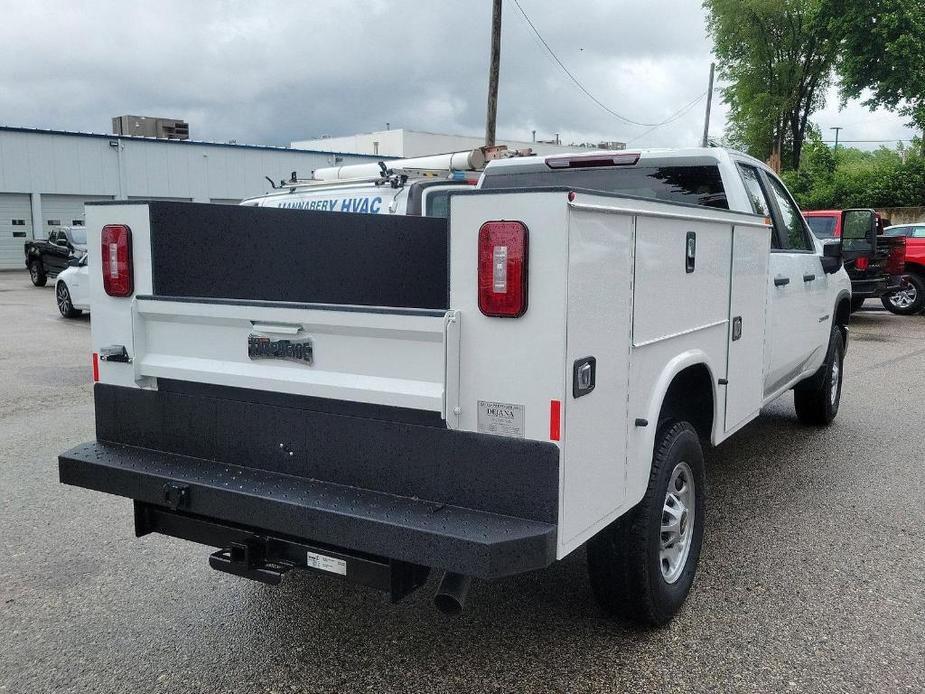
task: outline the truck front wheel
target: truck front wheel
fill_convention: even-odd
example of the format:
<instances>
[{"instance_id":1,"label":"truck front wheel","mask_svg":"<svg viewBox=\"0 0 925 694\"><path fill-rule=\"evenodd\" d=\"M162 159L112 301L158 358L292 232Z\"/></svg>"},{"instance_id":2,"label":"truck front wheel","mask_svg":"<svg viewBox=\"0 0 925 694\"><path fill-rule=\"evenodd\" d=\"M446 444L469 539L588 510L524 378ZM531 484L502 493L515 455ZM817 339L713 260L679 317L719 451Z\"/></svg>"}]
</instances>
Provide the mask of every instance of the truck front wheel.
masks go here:
<instances>
[{"instance_id":1,"label":"truck front wheel","mask_svg":"<svg viewBox=\"0 0 925 694\"><path fill-rule=\"evenodd\" d=\"M826 359L818 372L795 387L794 398L796 413L801 423L814 426L828 425L837 414L839 408L843 374L844 343L841 332L837 326L832 328Z\"/></svg>"},{"instance_id":2,"label":"truck front wheel","mask_svg":"<svg viewBox=\"0 0 925 694\"><path fill-rule=\"evenodd\" d=\"M34 259L29 264L30 277L34 286L39 287L45 286L47 282L47 276L43 266L40 260Z\"/></svg>"},{"instance_id":3,"label":"truck front wheel","mask_svg":"<svg viewBox=\"0 0 925 694\"><path fill-rule=\"evenodd\" d=\"M650 626L663 626L678 612L691 589L701 550L704 525L704 471L702 450L695 428L685 421L669 421L661 424L656 438L648 488L640 504L602 531L589 542L587 549L588 568L592 590L599 605L607 614Z\"/></svg>"}]
</instances>

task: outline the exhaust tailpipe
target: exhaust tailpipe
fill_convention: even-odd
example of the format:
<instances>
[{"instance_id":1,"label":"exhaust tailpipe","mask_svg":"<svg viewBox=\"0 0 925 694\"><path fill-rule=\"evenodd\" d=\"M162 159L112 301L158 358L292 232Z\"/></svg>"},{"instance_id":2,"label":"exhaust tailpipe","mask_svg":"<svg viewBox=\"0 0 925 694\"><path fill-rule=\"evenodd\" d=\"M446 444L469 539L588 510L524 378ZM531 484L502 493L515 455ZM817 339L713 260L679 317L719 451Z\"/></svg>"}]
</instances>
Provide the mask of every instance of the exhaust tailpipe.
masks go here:
<instances>
[{"instance_id":1,"label":"exhaust tailpipe","mask_svg":"<svg viewBox=\"0 0 925 694\"><path fill-rule=\"evenodd\" d=\"M445 572L441 580L434 598L434 604L442 613L456 616L462 612L471 583L471 576L450 572Z\"/></svg>"}]
</instances>

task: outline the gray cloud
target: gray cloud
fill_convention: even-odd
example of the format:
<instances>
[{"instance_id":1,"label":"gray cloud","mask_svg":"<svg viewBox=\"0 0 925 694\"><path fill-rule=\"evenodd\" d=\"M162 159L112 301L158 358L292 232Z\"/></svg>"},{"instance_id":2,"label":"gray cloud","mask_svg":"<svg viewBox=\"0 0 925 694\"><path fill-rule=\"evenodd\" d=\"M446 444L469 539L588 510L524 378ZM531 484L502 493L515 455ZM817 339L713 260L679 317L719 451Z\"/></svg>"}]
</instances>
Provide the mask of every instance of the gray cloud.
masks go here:
<instances>
[{"instance_id":1,"label":"gray cloud","mask_svg":"<svg viewBox=\"0 0 925 694\"><path fill-rule=\"evenodd\" d=\"M477 135L484 126L490 9L489 0L389 0L289 2L195 2L120 3L87 1L3 3L4 42L0 49L0 124L107 132L111 116L126 113L185 117L196 139L282 144L323 134L336 135L395 127ZM665 119L705 90L710 51L700 0L571 0L519 0L564 64L606 105L633 120L648 123ZM564 141L626 140L637 146L675 146L696 144L702 127L702 104L674 123L645 134L647 129L622 123L589 100L566 77L542 47L511 0L505 0L498 132L501 137L528 139L533 128L543 140L558 132ZM911 136L899 118L853 105L839 113L834 98L817 119L824 128L845 124L845 139L881 139ZM721 134L725 110L717 101L712 134Z\"/></svg>"}]
</instances>

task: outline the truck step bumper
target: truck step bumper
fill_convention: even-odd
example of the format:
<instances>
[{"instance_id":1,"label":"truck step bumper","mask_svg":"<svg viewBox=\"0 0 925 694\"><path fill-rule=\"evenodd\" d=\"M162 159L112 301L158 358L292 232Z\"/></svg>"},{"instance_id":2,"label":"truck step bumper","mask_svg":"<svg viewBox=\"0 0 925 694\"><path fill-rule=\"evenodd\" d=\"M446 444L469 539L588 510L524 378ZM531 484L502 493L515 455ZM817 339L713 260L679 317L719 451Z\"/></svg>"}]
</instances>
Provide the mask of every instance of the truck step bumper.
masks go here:
<instances>
[{"instance_id":1,"label":"truck step bumper","mask_svg":"<svg viewBox=\"0 0 925 694\"><path fill-rule=\"evenodd\" d=\"M290 538L296 543L326 546L489 579L546 567L556 559L556 524L509 516L310 479L119 444L88 442L59 455L60 482L135 499L144 508L245 528L247 532Z\"/></svg>"}]
</instances>

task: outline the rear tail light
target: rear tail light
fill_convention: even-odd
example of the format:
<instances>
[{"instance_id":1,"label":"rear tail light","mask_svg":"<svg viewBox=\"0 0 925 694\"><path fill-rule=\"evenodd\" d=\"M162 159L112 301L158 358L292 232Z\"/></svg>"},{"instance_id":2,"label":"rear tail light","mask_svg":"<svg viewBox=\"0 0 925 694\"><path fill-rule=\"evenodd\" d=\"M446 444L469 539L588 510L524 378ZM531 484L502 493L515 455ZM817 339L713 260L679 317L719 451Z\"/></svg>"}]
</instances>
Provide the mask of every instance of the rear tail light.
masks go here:
<instances>
[{"instance_id":1,"label":"rear tail light","mask_svg":"<svg viewBox=\"0 0 925 694\"><path fill-rule=\"evenodd\" d=\"M133 291L133 272L131 232L128 226L122 225L108 225L103 227L101 234L101 262L104 290L108 295L116 297L125 297L131 295Z\"/></svg>"},{"instance_id":2,"label":"rear tail light","mask_svg":"<svg viewBox=\"0 0 925 694\"><path fill-rule=\"evenodd\" d=\"M866 271L869 266L869 258L866 256L859 256L855 262L855 269L862 271Z\"/></svg>"},{"instance_id":3,"label":"rear tail light","mask_svg":"<svg viewBox=\"0 0 925 694\"><path fill-rule=\"evenodd\" d=\"M520 317L527 309L528 276L528 230L523 223L516 221L488 221L480 228L478 238L478 299L480 311L486 316L505 317Z\"/></svg>"},{"instance_id":4,"label":"rear tail light","mask_svg":"<svg viewBox=\"0 0 925 694\"><path fill-rule=\"evenodd\" d=\"M896 275L904 274L905 268L905 249L906 241L904 237L894 237L893 245L891 247L886 266L886 270L889 274Z\"/></svg>"}]
</instances>

